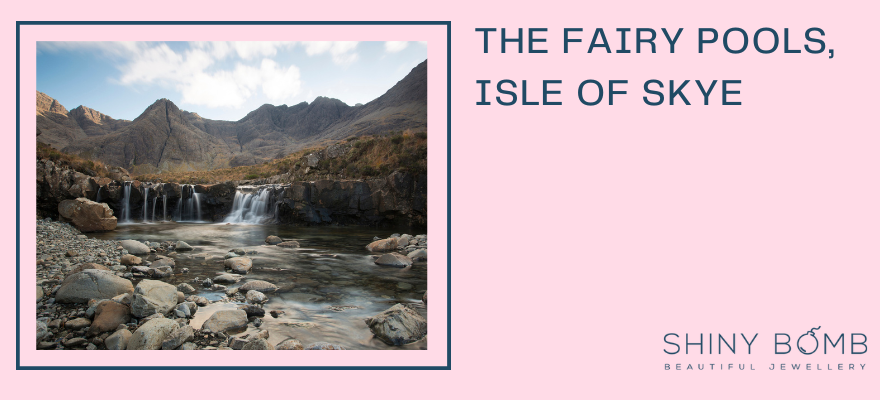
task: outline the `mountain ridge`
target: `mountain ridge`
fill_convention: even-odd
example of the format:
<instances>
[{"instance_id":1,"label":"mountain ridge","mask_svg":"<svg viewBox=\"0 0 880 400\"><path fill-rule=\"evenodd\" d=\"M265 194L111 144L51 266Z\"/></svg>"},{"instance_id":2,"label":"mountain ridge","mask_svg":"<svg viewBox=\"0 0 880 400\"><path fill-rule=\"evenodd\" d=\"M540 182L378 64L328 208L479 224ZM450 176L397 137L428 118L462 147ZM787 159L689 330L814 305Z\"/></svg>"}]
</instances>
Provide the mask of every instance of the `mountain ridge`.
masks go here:
<instances>
[{"instance_id":1,"label":"mountain ridge","mask_svg":"<svg viewBox=\"0 0 880 400\"><path fill-rule=\"evenodd\" d=\"M212 120L182 109L168 99L158 99L133 121L118 120L85 106L79 106L69 111L56 100L37 91L37 140L63 151L129 169L136 173L153 173L167 171L194 171L256 164L283 156L301 149L350 137L410 129L427 130L427 59L381 96L364 105L349 106L341 100L320 96L310 103L302 102L291 106L264 104L237 121Z\"/></svg>"}]
</instances>

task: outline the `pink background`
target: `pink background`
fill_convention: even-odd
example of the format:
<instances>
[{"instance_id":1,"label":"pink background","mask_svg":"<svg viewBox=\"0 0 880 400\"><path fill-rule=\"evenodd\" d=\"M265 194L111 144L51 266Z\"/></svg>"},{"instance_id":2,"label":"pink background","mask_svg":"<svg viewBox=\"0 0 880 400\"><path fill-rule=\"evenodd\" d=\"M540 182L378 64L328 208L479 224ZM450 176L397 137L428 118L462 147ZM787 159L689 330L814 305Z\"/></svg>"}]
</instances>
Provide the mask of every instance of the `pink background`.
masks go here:
<instances>
[{"instance_id":1,"label":"pink background","mask_svg":"<svg viewBox=\"0 0 880 400\"><path fill-rule=\"evenodd\" d=\"M164 386L201 393L222 387L225 395L253 394L252 382L261 382L260 390L303 396L535 397L638 398L877 398L878 309L880 205L877 109L876 2L739 2L728 4L697 2L576 3L478 3L342 2L298 6L288 2L256 6L170 3L163 7L124 6L116 1L90 7L46 3L6 14L7 37L1 49L10 61L15 49L13 20L130 19L295 20L452 20L453 323L451 371L388 371L130 372L101 372L102 388L131 394L133 381L161 380ZM291 39L429 40L431 160L431 232L435 247L445 218L445 168L435 166L446 153L438 134L445 105L444 65L435 31L409 27L372 31L364 27L309 28ZM724 52L720 42L697 54L696 29L741 27L751 34L764 26L790 30L792 47L802 48L804 30L820 26L835 55L759 54L752 48L738 56ZM206 363L281 363L375 365L425 361L390 357L435 357L440 340L444 301L431 303L431 349L427 352L355 352L301 355L292 361L228 352L199 355ZM773 333L788 333L794 338L820 324L820 333L868 335L867 355L773 355ZM538 98L541 79L562 79L562 106L479 106L479 79L529 81L531 101ZM664 333L687 333L760 334L749 356L740 338L737 355L665 355ZM547 28L549 54L499 54L496 40L485 55L476 27ZM660 34L657 54L586 54L593 28L603 27L615 47L617 27L652 27ZM32 159L32 144L23 140L22 277L30 283L33 255ZM577 86L584 79L628 79L627 95L615 97L615 106L585 107L577 101ZM693 105L648 107L641 100L644 80L693 80L684 91ZM146 363L187 362L171 354L114 356L98 352L50 352L59 363ZM709 106L704 106L693 79L741 79L740 106L719 106L720 81ZM12 379L35 386L48 379L61 388L96 379L95 372L18 371ZM153 27L142 40L253 39L200 27L183 32ZM867 364L865 371L767 371L769 363ZM663 371L664 363L754 364L757 371ZM23 138L32 133L33 71L22 70ZM6 62L4 121L14 118L14 62ZM585 41L563 55L561 39L564 27L581 27ZM441 259L433 257L430 279L433 300L445 285ZM673 54L669 54L659 29L685 28ZM25 301L22 358L30 346L32 305ZM126 39L120 28L102 28L97 39ZM38 27L54 40L76 37L69 27L56 32ZM3 254L13 255L14 231L7 227ZM258 28L260 38L287 39L284 34ZM234 374L240 383L216 386L210 383ZM12 171L13 148L5 147L5 170ZM4 288L11 302L15 283L7 278ZM10 374L15 349L4 349ZM22 298L33 299L29 283L24 285ZM15 207L9 195L5 209Z\"/></svg>"}]
</instances>

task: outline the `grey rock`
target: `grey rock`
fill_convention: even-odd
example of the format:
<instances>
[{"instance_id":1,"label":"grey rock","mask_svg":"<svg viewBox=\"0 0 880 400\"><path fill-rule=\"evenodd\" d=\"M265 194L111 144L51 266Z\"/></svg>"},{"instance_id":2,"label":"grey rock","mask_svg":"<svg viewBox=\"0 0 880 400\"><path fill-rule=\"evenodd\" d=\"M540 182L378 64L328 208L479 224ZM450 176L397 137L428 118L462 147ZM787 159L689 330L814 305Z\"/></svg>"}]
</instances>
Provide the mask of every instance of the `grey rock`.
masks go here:
<instances>
[{"instance_id":1,"label":"grey rock","mask_svg":"<svg viewBox=\"0 0 880 400\"><path fill-rule=\"evenodd\" d=\"M246 295L246 299L249 303L256 304L262 304L268 302L268 297L263 293L256 290L249 290Z\"/></svg>"},{"instance_id":2,"label":"grey rock","mask_svg":"<svg viewBox=\"0 0 880 400\"><path fill-rule=\"evenodd\" d=\"M104 340L105 347L109 350L122 350L126 349L128 343L132 335L130 331L126 329L120 329L115 332L109 336Z\"/></svg>"},{"instance_id":3,"label":"grey rock","mask_svg":"<svg viewBox=\"0 0 880 400\"><path fill-rule=\"evenodd\" d=\"M253 267L252 260L248 257L233 257L235 258L226 259L224 262L224 266L232 270L232 272L239 274L247 274L249 270Z\"/></svg>"},{"instance_id":4,"label":"grey rock","mask_svg":"<svg viewBox=\"0 0 880 400\"><path fill-rule=\"evenodd\" d=\"M175 250L178 251L188 251L193 250L193 247L188 244L187 243L182 241L178 241L175 246Z\"/></svg>"},{"instance_id":5,"label":"grey rock","mask_svg":"<svg viewBox=\"0 0 880 400\"><path fill-rule=\"evenodd\" d=\"M299 340L290 338L283 341L276 346L275 345L275 350L304 350L304 346L302 344Z\"/></svg>"},{"instance_id":6,"label":"grey rock","mask_svg":"<svg viewBox=\"0 0 880 400\"><path fill-rule=\"evenodd\" d=\"M184 343L191 341L194 337L194 329L189 325L180 326L178 325L165 339L162 343L162 350L169 350L176 349Z\"/></svg>"},{"instance_id":7,"label":"grey rock","mask_svg":"<svg viewBox=\"0 0 880 400\"><path fill-rule=\"evenodd\" d=\"M401 304L396 305L370 318L365 319L365 322L375 336L386 344L398 346L414 342L423 339L427 334L427 321L413 308L407 305Z\"/></svg>"},{"instance_id":8,"label":"grey rock","mask_svg":"<svg viewBox=\"0 0 880 400\"><path fill-rule=\"evenodd\" d=\"M308 345L303 349L307 350L346 350L344 347L326 342L316 342Z\"/></svg>"},{"instance_id":9,"label":"grey rock","mask_svg":"<svg viewBox=\"0 0 880 400\"><path fill-rule=\"evenodd\" d=\"M265 339L257 337L254 337L247 342L243 347L242 350L274 350L274 347Z\"/></svg>"},{"instance_id":10,"label":"grey rock","mask_svg":"<svg viewBox=\"0 0 880 400\"><path fill-rule=\"evenodd\" d=\"M266 243L272 245L276 245L284 241L280 237L271 235L269 235L265 240Z\"/></svg>"},{"instance_id":11,"label":"grey rock","mask_svg":"<svg viewBox=\"0 0 880 400\"><path fill-rule=\"evenodd\" d=\"M134 240L123 240L119 242L121 245L129 254L138 255L150 254L150 248L146 245L138 241Z\"/></svg>"},{"instance_id":12,"label":"grey rock","mask_svg":"<svg viewBox=\"0 0 880 400\"><path fill-rule=\"evenodd\" d=\"M248 322L246 312L243 310L221 310L216 312L203 323L202 327L202 331L216 333L242 329L246 327Z\"/></svg>"},{"instance_id":13,"label":"grey rock","mask_svg":"<svg viewBox=\"0 0 880 400\"><path fill-rule=\"evenodd\" d=\"M172 310L177 304L177 289L172 285L160 281L150 280L142 280L134 290L134 297L131 305L132 313L135 317L142 318L157 313L164 314Z\"/></svg>"},{"instance_id":14,"label":"grey rock","mask_svg":"<svg viewBox=\"0 0 880 400\"><path fill-rule=\"evenodd\" d=\"M213 278L213 282L217 283L226 284L232 284L236 283L242 279L242 275L232 274L222 274Z\"/></svg>"},{"instance_id":15,"label":"grey rock","mask_svg":"<svg viewBox=\"0 0 880 400\"><path fill-rule=\"evenodd\" d=\"M278 290L277 286L271 283L261 280L256 280L252 281L249 281L239 287L239 290L243 292L254 291L258 291L263 293L267 293L274 292Z\"/></svg>"},{"instance_id":16,"label":"grey rock","mask_svg":"<svg viewBox=\"0 0 880 400\"><path fill-rule=\"evenodd\" d=\"M412 260L406 256L396 253L387 253L375 260L375 264L383 266L403 267L407 267L412 265Z\"/></svg>"},{"instance_id":17,"label":"grey rock","mask_svg":"<svg viewBox=\"0 0 880 400\"><path fill-rule=\"evenodd\" d=\"M182 283L177 286L177 290L185 294L190 294L195 292L196 291L192 286L187 283Z\"/></svg>"},{"instance_id":18,"label":"grey rock","mask_svg":"<svg viewBox=\"0 0 880 400\"><path fill-rule=\"evenodd\" d=\"M109 299L121 294L133 292L133 287L131 281L119 277L108 271L89 269L68 276L62 283L55 296L56 302L71 303L86 303L91 299Z\"/></svg>"},{"instance_id":19,"label":"grey rock","mask_svg":"<svg viewBox=\"0 0 880 400\"><path fill-rule=\"evenodd\" d=\"M179 326L176 321L166 318L154 318L140 326L132 335L126 347L127 350L153 350L160 349L165 339L173 330Z\"/></svg>"},{"instance_id":20,"label":"grey rock","mask_svg":"<svg viewBox=\"0 0 880 400\"><path fill-rule=\"evenodd\" d=\"M427 250L425 249L419 249L409 252L407 255L410 259L418 261L427 260Z\"/></svg>"}]
</instances>

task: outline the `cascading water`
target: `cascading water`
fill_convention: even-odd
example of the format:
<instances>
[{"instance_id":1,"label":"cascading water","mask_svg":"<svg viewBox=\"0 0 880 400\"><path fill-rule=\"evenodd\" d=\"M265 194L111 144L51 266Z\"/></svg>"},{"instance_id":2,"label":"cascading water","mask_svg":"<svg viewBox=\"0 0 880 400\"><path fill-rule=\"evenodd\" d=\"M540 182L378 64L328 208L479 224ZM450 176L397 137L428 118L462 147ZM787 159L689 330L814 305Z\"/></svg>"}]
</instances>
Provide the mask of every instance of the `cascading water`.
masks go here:
<instances>
[{"instance_id":1,"label":"cascading water","mask_svg":"<svg viewBox=\"0 0 880 400\"><path fill-rule=\"evenodd\" d=\"M274 220L277 213L277 208L275 192L276 188L272 187L255 188L251 187L239 187L236 191L231 212L223 221L229 223L259 224L267 222L267 220Z\"/></svg>"},{"instance_id":2,"label":"cascading water","mask_svg":"<svg viewBox=\"0 0 880 400\"><path fill-rule=\"evenodd\" d=\"M167 221L167 195L164 195L163 193L163 221Z\"/></svg>"},{"instance_id":3,"label":"cascading water","mask_svg":"<svg viewBox=\"0 0 880 400\"><path fill-rule=\"evenodd\" d=\"M154 198L152 210L152 222L155 222L156 218L156 205L158 198L158 196Z\"/></svg>"},{"instance_id":4,"label":"cascading water","mask_svg":"<svg viewBox=\"0 0 880 400\"><path fill-rule=\"evenodd\" d=\"M148 222L148 203L149 187L145 186L144 187L144 194L143 215L143 221L144 223Z\"/></svg>"},{"instance_id":5,"label":"cascading water","mask_svg":"<svg viewBox=\"0 0 880 400\"><path fill-rule=\"evenodd\" d=\"M178 201L177 206L177 220L181 222L201 222L201 201L203 194L195 192L195 189L193 185L183 185L181 188L181 197Z\"/></svg>"},{"instance_id":6,"label":"cascading water","mask_svg":"<svg viewBox=\"0 0 880 400\"><path fill-rule=\"evenodd\" d=\"M100 194L101 190L101 187L98 187L97 194L96 193L96 198L95 202L100 203L101 198Z\"/></svg>"},{"instance_id":7,"label":"cascading water","mask_svg":"<svg viewBox=\"0 0 880 400\"><path fill-rule=\"evenodd\" d=\"M130 202L131 186L132 182L127 180L124 184L121 218L122 222L130 222L130 213L131 211Z\"/></svg>"}]
</instances>

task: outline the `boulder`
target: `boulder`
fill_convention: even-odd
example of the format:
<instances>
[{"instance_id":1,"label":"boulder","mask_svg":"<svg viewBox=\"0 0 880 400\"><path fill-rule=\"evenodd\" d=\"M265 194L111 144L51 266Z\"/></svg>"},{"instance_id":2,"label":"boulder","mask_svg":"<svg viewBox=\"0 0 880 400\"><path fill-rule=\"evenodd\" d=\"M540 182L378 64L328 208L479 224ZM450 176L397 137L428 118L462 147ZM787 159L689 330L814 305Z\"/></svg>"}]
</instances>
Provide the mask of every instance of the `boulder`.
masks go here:
<instances>
[{"instance_id":1,"label":"boulder","mask_svg":"<svg viewBox=\"0 0 880 400\"><path fill-rule=\"evenodd\" d=\"M238 307L246 312L248 318L253 317L265 317L265 310L259 306L251 305L243 305ZM255 291L252 293L260 293Z\"/></svg>"},{"instance_id":2,"label":"boulder","mask_svg":"<svg viewBox=\"0 0 880 400\"><path fill-rule=\"evenodd\" d=\"M233 257L235 258L226 259L224 262L224 266L232 270L232 272L239 274L247 274L252 267L253 267L251 259L247 257Z\"/></svg>"},{"instance_id":3,"label":"boulder","mask_svg":"<svg viewBox=\"0 0 880 400\"><path fill-rule=\"evenodd\" d=\"M396 305L370 318L365 319L365 322L375 336L386 344L398 346L414 342L423 339L427 334L427 321L415 309L410 306L402 304L396 304Z\"/></svg>"},{"instance_id":4,"label":"boulder","mask_svg":"<svg viewBox=\"0 0 880 400\"><path fill-rule=\"evenodd\" d=\"M287 241L284 241L280 243L277 244L277 247L293 248L297 248L300 247L300 246L299 242L291 240Z\"/></svg>"},{"instance_id":5,"label":"boulder","mask_svg":"<svg viewBox=\"0 0 880 400\"><path fill-rule=\"evenodd\" d=\"M92 263L83 263L71 271L70 274L81 272L88 269L101 270L106 271L110 271L111 269L103 265Z\"/></svg>"},{"instance_id":6,"label":"boulder","mask_svg":"<svg viewBox=\"0 0 880 400\"><path fill-rule=\"evenodd\" d=\"M256 291L264 293L276 292L279 288L275 285L266 281L260 280L252 280L254 281L249 281L239 287L239 290L243 292Z\"/></svg>"},{"instance_id":7,"label":"boulder","mask_svg":"<svg viewBox=\"0 0 880 400\"><path fill-rule=\"evenodd\" d=\"M115 332L109 336L104 340L105 347L109 350L125 350L130 339L132 335L130 331L126 329L120 329Z\"/></svg>"},{"instance_id":8,"label":"boulder","mask_svg":"<svg viewBox=\"0 0 880 400\"><path fill-rule=\"evenodd\" d=\"M420 261L427 260L427 250L425 249L420 249L409 252L407 255L407 257L415 261Z\"/></svg>"},{"instance_id":9,"label":"boulder","mask_svg":"<svg viewBox=\"0 0 880 400\"><path fill-rule=\"evenodd\" d=\"M97 203L82 197L74 200L65 200L60 202L58 208L59 215L61 220L70 223L82 232L110 231L115 229L117 224L117 220L109 206L105 203Z\"/></svg>"},{"instance_id":10,"label":"boulder","mask_svg":"<svg viewBox=\"0 0 880 400\"><path fill-rule=\"evenodd\" d=\"M158 259L151 264L150 266L157 269L161 268L168 267L172 269L175 267L175 263L174 259L166 258L161 258L163 259Z\"/></svg>"},{"instance_id":11,"label":"boulder","mask_svg":"<svg viewBox=\"0 0 880 400\"><path fill-rule=\"evenodd\" d=\"M186 302L181 302L183 303L178 304L176 308L175 309L175 314L181 318L191 318L192 316L192 310Z\"/></svg>"},{"instance_id":12,"label":"boulder","mask_svg":"<svg viewBox=\"0 0 880 400\"><path fill-rule=\"evenodd\" d=\"M130 306L133 297L131 293L126 293L113 297L111 300L118 303Z\"/></svg>"},{"instance_id":13,"label":"boulder","mask_svg":"<svg viewBox=\"0 0 880 400\"><path fill-rule=\"evenodd\" d=\"M131 281L117 276L111 272L100 270L90 269L69 275L62 283L55 296L55 301L63 303L86 303L91 299L109 299L124 293L132 293L134 289Z\"/></svg>"},{"instance_id":14,"label":"boulder","mask_svg":"<svg viewBox=\"0 0 880 400\"><path fill-rule=\"evenodd\" d=\"M165 340L172 331L180 325L173 320L166 318L154 318L140 326L131 336L126 347L127 350L156 350L161 348Z\"/></svg>"},{"instance_id":15,"label":"boulder","mask_svg":"<svg viewBox=\"0 0 880 400\"><path fill-rule=\"evenodd\" d=\"M287 339L283 341L276 346L275 345L275 350L302 350L305 348L300 341L296 339Z\"/></svg>"},{"instance_id":16,"label":"boulder","mask_svg":"<svg viewBox=\"0 0 880 400\"><path fill-rule=\"evenodd\" d=\"M303 349L306 350L345 350L345 348L341 346L332 344L327 342L316 342L310 344Z\"/></svg>"},{"instance_id":17,"label":"boulder","mask_svg":"<svg viewBox=\"0 0 880 400\"><path fill-rule=\"evenodd\" d=\"M246 311L242 310L221 310L216 312L203 323L201 330L205 332L217 333L245 329L248 323Z\"/></svg>"},{"instance_id":18,"label":"boulder","mask_svg":"<svg viewBox=\"0 0 880 400\"><path fill-rule=\"evenodd\" d=\"M150 248L145 244L135 240L123 240L119 242L123 248L130 254L137 255L142 255L150 253Z\"/></svg>"},{"instance_id":19,"label":"boulder","mask_svg":"<svg viewBox=\"0 0 880 400\"><path fill-rule=\"evenodd\" d=\"M142 263L142 259L141 258L131 254L127 254L122 256L120 260L120 264L125 265L131 266L132 265L138 265Z\"/></svg>"},{"instance_id":20,"label":"boulder","mask_svg":"<svg viewBox=\"0 0 880 400\"><path fill-rule=\"evenodd\" d=\"M104 301L97 305L95 312L95 317L89 329L89 335L94 336L106 332L113 332L120 324L127 324L131 319L129 306L113 301Z\"/></svg>"},{"instance_id":21,"label":"boulder","mask_svg":"<svg viewBox=\"0 0 880 400\"><path fill-rule=\"evenodd\" d=\"M409 257L402 255L398 253L388 253L384 254L374 261L377 265L385 266L402 267L408 267L412 265L412 261Z\"/></svg>"},{"instance_id":22,"label":"boulder","mask_svg":"<svg viewBox=\"0 0 880 400\"><path fill-rule=\"evenodd\" d=\"M274 347L265 339L258 337L254 337L247 342L242 348L242 350L274 350Z\"/></svg>"},{"instance_id":23,"label":"boulder","mask_svg":"<svg viewBox=\"0 0 880 400\"><path fill-rule=\"evenodd\" d=\"M44 292L42 286L38 284L37 286L36 284L36 301L39 302L42 298L44 296Z\"/></svg>"},{"instance_id":24,"label":"boulder","mask_svg":"<svg viewBox=\"0 0 880 400\"><path fill-rule=\"evenodd\" d=\"M194 337L194 329L189 325L182 326L178 325L172 332L168 334L162 344L162 350L171 350L176 349L185 343L191 341Z\"/></svg>"},{"instance_id":25,"label":"boulder","mask_svg":"<svg viewBox=\"0 0 880 400\"><path fill-rule=\"evenodd\" d=\"M246 296L246 300L250 303L255 304L262 304L268 302L268 297L260 291L252 290L247 292Z\"/></svg>"},{"instance_id":26,"label":"boulder","mask_svg":"<svg viewBox=\"0 0 880 400\"><path fill-rule=\"evenodd\" d=\"M389 238L375 241L367 245L366 247L368 251L375 252L391 251L396 250L398 246L398 242L396 238Z\"/></svg>"},{"instance_id":27,"label":"boulder","mask_svg":"<svg viewBox=\"0 0 880 400\"><path fill-rule=\"evenodd\" d=\"M182 283L177 286L177 290L185 294L190 294L195 292L196 291L192 286L187 283Z\"/></svg>"},{"instance_id":28,"label":"boulder","mask_svg":"<svg viewBox=\"0 0 880 400\"><path fill-rule=\"evenodd\" d=\"M276 236L270 235L265 240L266 243L272 245L276 245L283 242L283 241L280 237Z\"/></svg>"},{"instance_id":29,"label":"boulder","mask_svg":"<svg viewBox=\"0 0 880 400\"><path fill-rule=\"evenodd\" d=\"M157 313L164 314L172 310L177 304L177 291L176 287L170 284L159 281L151 280L142 280L137 286L134 291L134 297L131 306L133 315L139 318L142 318Z\"/></svg>"},{"instance_id":30,"label":"boulder","mask_svg":"<svg viewBox=\"0 0 880 400\"><path fill-rule=\"evenodd\" d=\"M192 248L188 243L182 241L178 241L175 246L175 250L178 251L189 251L193 250L193 246Z\"/></svg>"},{"instance_id":31,"label":"boulder","mask_svg":"<svg viewBox=\"0 0 880 400\"><path fill-rule=\"evenodd\" d=\"M226 284L231 284L236 283L242 279L242 275L232 274L222 274L213 278L213 282L217 283Z\"/></svg>"}]
</instances>

